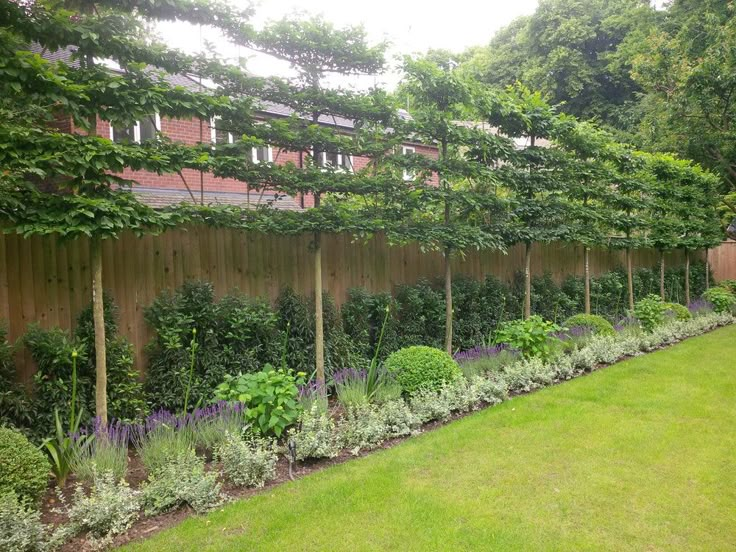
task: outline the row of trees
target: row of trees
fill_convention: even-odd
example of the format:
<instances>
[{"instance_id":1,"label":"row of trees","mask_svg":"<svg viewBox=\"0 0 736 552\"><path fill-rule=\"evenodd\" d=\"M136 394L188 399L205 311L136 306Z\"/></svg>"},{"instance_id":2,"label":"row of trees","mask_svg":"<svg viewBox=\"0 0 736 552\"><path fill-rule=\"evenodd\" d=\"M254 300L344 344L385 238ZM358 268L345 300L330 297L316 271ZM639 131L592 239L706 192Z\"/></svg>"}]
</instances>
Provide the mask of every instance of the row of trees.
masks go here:
<instances>
[{"instance_id":1,"label":"row of trees","mask_svg":"<svg viewBox=\"0 0 736 552\"><path fill-rule=\"evenodd\" d=\"M539 94L518 86L499 92L450 69L450 64L406 58L401 95L411 98L411 117L398 112L396 98L377 88L363 92L326 85L328 75L375 74L383 69L385 45L370 46L360 28L337 29L322 20L282 20L256 30L250 23L251 13L220 4L185 0L88 0L71 4L0 2L0 109L5 120L0 132L0 214L5 230L25 234L57 234L65 238L90 236L97 378L96 414L106 421L106 372L100 240L116 238L122 230L153 234L175 225L195 223L280 234L311 233L315 267L315 380L324 384L321 235L326 232L345 232L364 238L383 231L393 243L420 242L423 247L443 250L445 258L446 349L453 351L451 258L473 247L502 250L515 243L526 244L526 316L530 316L530 251L534 243L564 240L582 243L585 251L586 311L590 309L588 250L601 244L628 250L629 302L633 307L630 250L643 246L690 251L720 242L714 178L686 160L637 152L592 125L560 114ZM296 213L265 206L251 209L188 204L157 211L139 203L129 189L135 183L120 176L125 168L183 176L184 168L238 180L249 188L294 196L306 193L314 198L314 207ZM187 55L150 40L147 22L173 19L215 27L231 42L290 62L296 75L290 79L257 77L212 55ZM126 127L154 115L217 121L218 130L233 134L233 143L184 145L162 136L143 143L117 143L96 135L99 120ZM298 152L302 163L252 162L251 149L268 144L277 152ZM191 74L215 86L195 90L177 86L170 76ZM45 53L73 47L71 62L51 62L29 49L33 43ZM267 102L289 107L294 115L263 120L259 110ZM400 145L408 143L436 145L437 156L405 152ZM342 135L325 123L338 117L352 121L353 131ZM347 170L339 161L350 156L371 159L363 169ZM65 116L85 133L61 133L54 126ZM109 71L107 60L117 62L121 71Z\"/></svg>"}]
</instances>

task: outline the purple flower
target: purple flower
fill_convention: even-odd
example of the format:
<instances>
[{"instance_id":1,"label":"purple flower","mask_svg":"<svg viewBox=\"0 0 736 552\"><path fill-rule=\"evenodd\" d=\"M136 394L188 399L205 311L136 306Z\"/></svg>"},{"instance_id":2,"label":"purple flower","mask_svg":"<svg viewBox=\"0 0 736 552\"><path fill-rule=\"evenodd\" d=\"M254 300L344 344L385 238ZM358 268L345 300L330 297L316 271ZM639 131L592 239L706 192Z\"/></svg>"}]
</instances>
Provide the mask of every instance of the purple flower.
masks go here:
<instances>
[{"instance_id":1,"label":"purple flower","mask_svg":"<svg viewBox=\"0 0 736 552\"><path fill-rule=\"evenodd\" d=\"M694 301L688 306L689 311L693 314L705 314L710 313L714 311L714 307L712 303L706 300L701 298Z\"/></svg>"},{"instance_id":2,"label":"purple flower","mask_svg":"<svg viewBox=\"0 0 736 552\"><path fill-rule=\"evenodd\" d=\"M477 360L483 358L494 357L504 352L515 354L515 350L510 348L507 344L499 344L489 347L477 346L467 350L455 354L453 358L459 363L467 362Z\"/></svg>"}]
</instances>

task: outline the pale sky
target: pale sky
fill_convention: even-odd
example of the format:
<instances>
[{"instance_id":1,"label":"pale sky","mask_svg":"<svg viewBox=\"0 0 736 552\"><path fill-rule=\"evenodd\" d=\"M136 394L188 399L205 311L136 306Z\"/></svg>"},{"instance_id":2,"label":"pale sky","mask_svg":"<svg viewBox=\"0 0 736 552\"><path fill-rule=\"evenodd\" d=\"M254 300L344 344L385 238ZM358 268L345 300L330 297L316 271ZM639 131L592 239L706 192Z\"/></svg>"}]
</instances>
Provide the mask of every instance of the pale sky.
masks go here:
<instances>
[{"instance_id":1,"label":"pale sky","mask_svg":"<svg viewBox=\"0 0 736 552\"><path fill-rule=\"evenodd\" d=\"M361 1L331 0L305 0L298 2L291 0L261 0L256 6L255 24L299 14L319 15L339 26L363 24L371 41L388 40L391 44L389 62L395 55L422 52L430 48L444 48L460 52L469 46L486 44L497 30L509 23L518 16L532 14L537 5L538 0L445 0L441 2L437 0L365 0ZM159 32L169 45L190 52L197 52L205 40L216 44L221 55L235 58L240 56L249 58L247 68L258 75L289 75L288 67L265 56L255 55L243 49L230 48L210 30L194 28L183 24L160 24ZM396 82L396 75L389 74L370 82L390 87ZM233 0L235 4L246 6L248 2Z\"/></svg>"}]
</instances>

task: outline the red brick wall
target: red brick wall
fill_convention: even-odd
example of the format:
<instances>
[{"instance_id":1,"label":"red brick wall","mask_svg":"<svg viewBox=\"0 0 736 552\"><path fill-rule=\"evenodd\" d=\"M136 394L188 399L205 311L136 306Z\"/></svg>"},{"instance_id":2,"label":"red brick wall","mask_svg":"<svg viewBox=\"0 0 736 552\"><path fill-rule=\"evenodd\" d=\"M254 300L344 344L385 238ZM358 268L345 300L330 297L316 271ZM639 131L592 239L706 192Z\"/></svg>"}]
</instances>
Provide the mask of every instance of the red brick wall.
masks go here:
<instances>
[{"instance_id":1,"label":"red brick wall","mask_svg":"<svg viewBox=\"0 0 736 552\"><path fill-rule=\"evenodd\" d=\"M159 175L145 171L134 171L127 168L121 176L133 180L144 187L185 190L187 185L196 194L202 185L205 191L238 192L247 192L247 185L239 180L219 178L205 172L202 176L198 171L190 170L183 170L182 175L186 181L186 186L178 174L169 174ZM192 145L201 141L210 143L211 137L211 129L208 121L203 121L201 127L198 119L177 119L161 118L161 132L174 141ZM273 150L273 161L281 165L291 162L300 167L300 152ZM424 145L412 144L420 154L436 157L437 152L436 148ZM110 137L110 126L108 122L99 119L98 124L98 135L106 137ZM369 159L365 157L355 157L352 162L356 171L368 165ZM301 198L297 198L304 207L312 207L314 202L310 194ZM433 176L432 183L437 184L437 178Z\"/></svg>"}]
</instances>

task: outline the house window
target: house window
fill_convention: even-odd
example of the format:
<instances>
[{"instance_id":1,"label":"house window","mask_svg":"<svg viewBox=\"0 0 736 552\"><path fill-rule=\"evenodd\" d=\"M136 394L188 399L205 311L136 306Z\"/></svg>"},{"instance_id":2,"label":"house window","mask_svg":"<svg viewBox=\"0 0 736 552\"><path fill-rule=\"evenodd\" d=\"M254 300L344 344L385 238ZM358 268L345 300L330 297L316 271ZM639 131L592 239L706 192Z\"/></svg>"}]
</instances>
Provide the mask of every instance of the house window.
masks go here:
<instances>
[{"instance_id":1,"label":"house window","mask_svg":"<svg viewBox=\"0 0 736 552\"><path fill-rule=\"evenodd\" d=\"M271 146L264 146L252 147L252 160L254 163L269 162L273 162L272 150Z\"/></svg>"},{"instance_id":2,"label":"house window","mask_svg":"<svg viewBox=\"0 0 736 552\"><path fill-rule=\"evenodd\" d=\"M404 169L403 174L403 180L408 181L415 179L415 173L412 171ZM402 146L402 155L410 155L416 153L416 148L409 146Z\"/></svg>"},{"instance_id":3,"label":"house window","mask_svg":"<svg viewBox=\"0 0 736 552\"><path fill-rule=\"evenodd\" d=\"M117 143L140 143L149 140L155 139L161 127L159 114L155 114L141 120L130 126L124 127L110 125L110 139Z\"/></svg>"},{"instance_id":4,"label":"house window","mask_svg":"<svg viewBox=\"0 0 736 552\"><path fill-rule=\"evenodd\" d=\"M353 172L353 160L351 155L335 152L318 152L315 156L315 162L319 167L328 168L333 168Z\"/></svg>"},{"instance_id":5,"label":"house window","mask_svg":"<svg viewBox=\"0 0 736 552\"><path fill-rule=\"evenodd\" d=\"M220 118L219 117L215 117L210 120L211 138L211 143L216 144L231 144L235 141L232 133L220 128L219 129L217 124Z\"/></svg>"}]
</instances>

